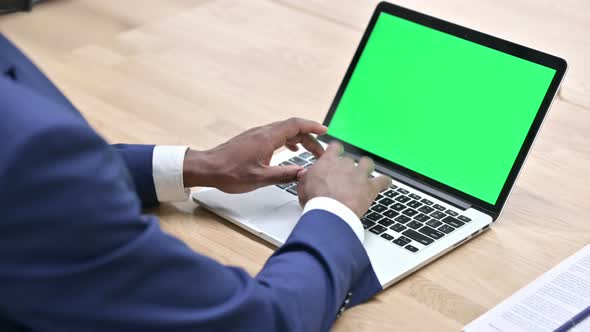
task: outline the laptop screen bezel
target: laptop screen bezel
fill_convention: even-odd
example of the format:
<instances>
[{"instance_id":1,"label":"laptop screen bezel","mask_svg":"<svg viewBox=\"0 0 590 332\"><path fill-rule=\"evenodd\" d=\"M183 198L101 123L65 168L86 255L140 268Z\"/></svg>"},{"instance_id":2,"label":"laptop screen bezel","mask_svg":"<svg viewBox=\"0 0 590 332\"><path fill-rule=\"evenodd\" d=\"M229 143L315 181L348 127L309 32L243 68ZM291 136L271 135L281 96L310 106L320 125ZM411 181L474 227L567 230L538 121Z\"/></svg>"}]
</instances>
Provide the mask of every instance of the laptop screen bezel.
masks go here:
<instances>
[{"instance_id":1,"label":"laptop screen bezel","mask_svg":"<svg viewBox=\"0 0 590 332\"><path fill-rule=\"evenodd\" d=\"M505 203L545 116L564 76L568 65L564 59L461 26L402 7L385 2L381 2L376 8L342 81L323 123L328 126L338 107L340 101L368 40L381 13L386 13L490 48L554 69L556 72L510 171L495 204L492 204L409 169L394 162L387 160L327 134L318 138L324 142L339 141L344 145L346 151L356 155L366 155L372 157L378 164L407 176L428 186L464 201L476 208L488 213L495 219L499 214Z\"/></svg>"}]
</instances>

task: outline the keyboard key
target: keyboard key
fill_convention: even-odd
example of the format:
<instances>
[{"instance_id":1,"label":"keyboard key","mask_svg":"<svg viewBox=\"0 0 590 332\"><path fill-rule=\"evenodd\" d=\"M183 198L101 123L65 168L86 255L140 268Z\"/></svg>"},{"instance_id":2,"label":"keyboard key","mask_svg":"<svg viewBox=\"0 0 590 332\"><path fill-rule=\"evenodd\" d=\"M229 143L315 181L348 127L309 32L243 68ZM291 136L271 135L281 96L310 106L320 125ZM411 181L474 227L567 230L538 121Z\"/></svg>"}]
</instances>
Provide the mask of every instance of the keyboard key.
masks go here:
<instances>
[{"instance_id":1,"label":"keyboard key","mask_svg":"<svg viewBox=\"0 0 590 332\"><path fill-rule=\"evenodd\" d=\"M406 209L401 213L408 216L413 216L419 213L417 212L419 211L414 210L410 208Z\"/></svg>"},{"instance_id":2,"label":"keyboard key","mask_svg":"<svg viewBox=\"0 0 590 332\"><path fill-rule=\"evenodd\" d=\"M400 238L408 243L412 242L410 241L412 240L404 236L400 236Z\"/></svg>"},{"instance_id":3,"label":"keyboard key","mask_svg":"<svg viewBox=\"0 0 590 332\"><path fill-rule=\"evenodd\" d=\"M381 234L382 233L386 230L386 228L380 225L375 225L375 226L369 229L369 232L373 233L377 235Z\"/></svg>"},{"instance_id":4,"label":"keyboard key","mask_svg":"<svg viewBox=\"0 0 590 332\"><path fill-rule=\"evenodd\" d=\"M289 187L295 183L290 182L292 183L278 184L277 186L282 189L285 189Z\"/></svg>"},{"instance_id":5,"label":"keyboard key","mask_svg":"<svg viewBox=\"0 0 590 332\"><path fill-rule=\"evenodd\" d=\"M372 221L378 221L384 217L375 212L371 212L365 216L368 219Z\"/></svg>"},{"instance_id":6,"label":"keyboard key","mask_svg":"<svg viewBox=\"0 0 590 332\"><path fill-rule=\"evenodd\" d=\"M446 216L445 214L439 211L436 211L432 213L431 212L430 216L437 219L440 219Z\"/></svg>"},{"instance_id":7,"label":"keyboard key","mask_svg":"<svg viewBox=\"0 0 590 332\"><path fill-rule=\"evenodd\" d=\"M436 240L440 239L441 238L446 234L444 233L428 226L425 226L418 230L418 231L423 234L428 236Z\"/></svg>"},{"instance_id":8,"label":"keyboard key","mask_svg":"<svg viewBox=\"0 0 590 332\"><path fill-rule=\"evenodd\" d=\"M446 225L443 225L437 229L447 234L453 232L455 229L453 227Z\"/></svg>"},{"instance_id":9,"label":"keyboard key","mask_svg":"<svg viewBox=\"0 0 590 332\"><path fill-rule=\"evenodd\" d=\"M306 163L308 164L304 165L304 168L308 169L309 168L315 164L311 163Z\"/></svg>"},{"instance_id":10,"label":"keyboard key","mask_svg":"<svg viewBox=\"0 0 590 332\"><path fill-rule=\"evenodd\" d=\"M452 210L449 209L445 212L449 215L454 217L458 216L458 213Z\"/></svg>"},{"instance_id":11,"label":"keyboard key","mask_svg":"<svg viewBox=\"0 0 590 332\"><path fill-rule=\"evenodd\" d=\"M443 222L456 228L458 228L464 225L465 223L462 222L455 218L448 216L441 220Z\"/></svg>"},{"instance_id":12,"label":"keyboard key","mask_svg":"<svg viewBox=\"0 0 590 332\"><path fill-rule=\"evenodd\" d=\"M397 223L390 227L391 231L392 230L399 233L407 229L407 227L399 223Z\"/></svg>"},{"instance_id":13,"label":"keyboard key","mask_svg":"<svg viewBox=\"0 0 590 332\"><path fill-rule=\"evenodd\" d=\"M301 158L297 156L290 158L289 161L297 165L302 166L306 164L307 162L306 160Z\"/></svg>"},{"instance_id":14,"label":"keyboard key","mask_svg":"<svg viewBox=\"0 0 590 332\"><path fill-rule=\"evenodd\" d=\"M403 215L399 215L401 216L396 217L394 220L399 222L403 224L404 224L411 220L412 219L408 217Z\"/></svg>"},{"instance_id":15,"label":"keyboard key","mask_svg":"<svg viewBox=\"0 0 590 332\"><path fill-rule=\"evenodd\" d=\"M394 237L387 233L383 233L382 235L381 233L381 237L389 241L393 240L394 238Z\"/></svg>"},{"instance_id":16,"label":"keyboard key","mask_svg":"<svg viewBox=\"0 0 590 332\"><path fill-rule=\"evenodd\" d=\"M433 227L437 227L443 224L442 222L435 219L431 219L430 221L426 222L426 225Z\"/></svg>"},{"instance_id":17,"label":"keyboard key","mask_svg":"<svg viewBox=\"0 0 590 332\"><path fill-rule=\"evenodd\" d=\"M285 161L279 164L281 166L290 166L295 165L294 163L287 161Z\"/></svg>"},{"instance_id":18,"label":"keyboard key","mask_svg":"<svg viewBox=\"0 0 590 332\"><path fill-rule=\"evenodd\" d=\"M288 192L294 195L297 195L297 184L296 184L292 186L287 189Z\"/></svg>"},{"instance_id":19,"label":"keyboard key","mask_svg":"<svg viewBox=\"0 0 590 332\"><path fill-rule=\"evenodd\" d=\"M420 207L421 205L422 207L422 203L419 202L415 200L411 200L413 201L407 203L407 207L408 206L412 208L416 208L415 209Z\"/></svg>"},{"instance_id":20,"label":"keyboard key","mask_svg":"<svg viewBox=\"0 0 590 332\"><path fill-rule=\"evenodd\" d=\"M384 198L380 200L379 199L379 203L380 203L387 206L392 204L393 203L395 202L389 198L386 197Z\"/></svg>"},{"instance_id":21,"label":"keyboard key","mask_svg":"<svg viewBox=\"0 0 590 332\"><path fill-rule=\"evenodd\" d=\"M376 198L375 200L379 200L384 198L385 196L381 193L379 193Z\"/></svg>"},{"instance_id":22,"label":"keyboard key","mask_svg":"<svg viewBox=\"0 0 590 332\"><path fill-rule=\"evenodd\" d=\"M415 241L424 245L428 245L434 242L434 240L426 236L411 229L405 230L402 234Z\"/></svg>"},{"instance_id":23,"label":"keyboard key","mask_svg":"<svg viewBox=\"0 0 590 332\"><path fill-rule=\"evenodd\" d=\"M421 214L418 215L414 217L414 219L419 221L421 222L425 222L429 220L431 218L426 215L421 213Z\"/></svg>"},{"instance_id":24,"label":"keyboard key","mask_svg":"<svg viewBox=\"0 0 590 332\"><path fill-rule=\"evenodd\" d=\"M411 221L410 222L406 224L406 226L413 229L417 229L421 227L423 225L415 220L413 220Z\"/></svg>"},{"instance_id":25,"label":"keyboard key","mask_svg":"<svg viewBox=\"0 0 590 332\"><path fill-rule=\"evenodd\" d=\"M394 199L397 201L403 203L405 203L411 200L409 197L401 195Z\"/></svg>"},{"instance_id":26,"label":"keyboard key","mask_svg":"<svg viewBox=\"0 0 590 332\"><path fill-rule=\"evenodd\" d=\"M393 184L389 187L392 189L396 189L397 187L397 185Z\"/></svg>"},{"instance_id":27,"label":"keyboard key","mask_svg":"<svg viewBox=\"0 0 590 332\"><path fill-rule=\"evenodd\" d=\"M394 221L393 221L389 219L384 218L380 220L379 219L378 223L386 227L388 227L392 225L393 223L394 225Z\"/></svg>"},{"instance_id":28,"label":"keyboard key","mask_svg":"<svg viewBox=\"0 0 590 332\"><path fill-rule=\"evenodd\" d=\"M431 207L427 206L423 206L417 210L426 214L430 213L431 212L435 210Z\"/></svg>"},{"instance_id":29,"label":"keyboard key","mask_svg":"<svg viewBox=\"0 0 590 332\"><path fill-rule=\"evenodd\" d=\"M370 228L371 227L375 225L375 222L372 221L364 217L360 219L360 220L362 224L364 229Z\"/></svg>"},{"instance_id":30,"label":"keyboard key","mask_svg":"<svg viewBox=\"0 0 590 332\"><path fill-rule=\"evenodd\" d=\"M300 154L299 157L304 159L308 159L313 156L313 154L309 152L304 152Z\"/></svg>"},{"instance_id":31,"label":"keyboard key","mask_svg":"<svg viewBox=\"0 0 590 332\"><path fill-rule=\"evenodd\" d=\"M407 249L409 251L414 253L418 251L419 249L411 245L407 245L406 247L405 245L405 249Z\"/></svg>"},{"instance_id":32,"label":"keyboard key","mask_svg":"<svg viewBox=\"0 0 590 332\"><path fill-rule=\"evenodd\" d=\"M398 188L397 191L403 194L407 194L410 192L407 190L402 188Z\"/></svg>"},{"instance_id":33,"label":"keyboard key","mask_svg":"<svg viewBox=\"0 0 590 332\"><path fill-rule=\"evenodd\" d=\"M441 211L444 211L446 208L443 206L438 204L434 204L433 206L436 210L437 209Z\"/></svg>"},{"instance_id":34,"label":"keyboard key","mask_svg":"<svg viewBox=\"0 0 590 332\"><path fill-rule=\"evenodd\" d=\"M390 198L394 198L395 196L399 195L399 192L397 192L392 190L388 190L384 192L383 195Z\"/></svg>"},{"instance_id":35,"label":"keyboard key","mask_svg":"<svg viewBox=\"0 0 590 332\"><path fill-rule=\"evenodd\" d=\"M432 205L433 203L433 202L425 198L421 200L422 203L426 205Z\"/></svg>"},{"instance_id":36,"label":"keyboard key","mask_svg":"<svg viewBox=\"0 0 590 332\"><path fill-rule=\"evenodd\" d=\"M412 193L408 195L411 198L416 200L420 200L421 198L422 197L416 194Z\"/></svg>"},{"instance_id":37,"label":"keyboard key","mask_svg":"<svg viewBox=\"0 0 590 332\"><path fill-rule=\"evenodd\" d=\"M396 203L392 205L391 204L390 208L396 211L400 211L406 208L406 206L400 203Z\"/></svg>"},{"instance_id":38,"label":"keyboard key","mask_svg":"<svg viewBox=\"0 0 590 332\"><path fill-rule=\"evenodd\" d=\"M471 220L471 219L462 215L458 216L458 219L464 222L470 222Z\"/></svg>"},{"instance_id":39,"label":"keyboard key","mask_svg":"<svg viewBox=\"0 0 590 332\"><path fill-rule=\"evenodd\" d=\"M387 210L388 208L385 206L381 204L377 204L372 207L371 208L372 211L378 212L380 213Z\"/></svg>"},{"instance_id":40,"label":"keyboard key","mask_svg":"<svg viewBox=\"0 0 590 332\"><path fill-rule=\"evenodd\" d=\"M397 240L391 241L394 243L400 246L404 246L411 242L411 240L410 239L403 236L401 236L396 239Z\"/></svg>"},{"instance_id":41,"label":"keyboard key","mask_svg":"<svg viewBox=\"0 0 590 332\"><path fill-rule=\"evenodd\" d=\"M390 209L382 213L385 217L392 219L397 216L399 215L399 213L393 210Z\"/></svg>"}]
</instances>

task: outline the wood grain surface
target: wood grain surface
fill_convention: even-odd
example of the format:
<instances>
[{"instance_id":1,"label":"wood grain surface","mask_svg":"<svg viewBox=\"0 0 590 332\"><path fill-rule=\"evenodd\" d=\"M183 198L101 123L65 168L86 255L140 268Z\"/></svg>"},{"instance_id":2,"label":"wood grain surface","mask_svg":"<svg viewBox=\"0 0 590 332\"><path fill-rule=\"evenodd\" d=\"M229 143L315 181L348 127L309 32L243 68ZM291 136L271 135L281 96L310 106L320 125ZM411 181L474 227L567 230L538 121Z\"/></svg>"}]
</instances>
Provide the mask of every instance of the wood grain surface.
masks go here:
<instances>
[{"instance_id":1,"label":"wood grain surface","mask_svg":"<svg viewBox=\"0 0 590 332\"><path fill-rule=\"evenodd\" d=\"M185 144L197 149L212 147L253 126L293 116L322 120L328 108L377 1L339 0L264 0L242 1L218 0L52 0L35 7L33 12L0 17L0 29L30 56L65 93L104 137L111 142ZM590 2L583 0L450 0L446 1L400 0L399 4L460 24L562 56L570 62L570 70L500 220L489 232L454 251L377 296L367 303L351 310L335 323L334 331L456 331L571 254L590 242L590 221L588 215L590 190ZM257 273L274 249L190 202L166 204L149 212L157 214L164 230L182 239L195 250L227 264L243 266L251 275Z\"/></svg>"}]
</instances>

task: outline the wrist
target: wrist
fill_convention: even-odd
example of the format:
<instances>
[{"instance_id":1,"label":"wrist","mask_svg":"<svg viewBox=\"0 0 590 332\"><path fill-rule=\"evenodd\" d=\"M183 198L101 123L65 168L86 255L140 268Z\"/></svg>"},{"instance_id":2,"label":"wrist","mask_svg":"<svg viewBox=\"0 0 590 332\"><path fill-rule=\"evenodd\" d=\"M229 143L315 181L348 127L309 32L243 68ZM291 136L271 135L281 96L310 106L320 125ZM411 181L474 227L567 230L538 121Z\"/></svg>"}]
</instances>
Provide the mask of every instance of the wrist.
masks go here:
<instances>
[{"instance_id":1,"label":"wrist","mask_svg":"<svg viewBox=\"0 0 590 332\"><path fill-rule=\"evenodd\" d=\"M363 210L363 208L358 206L359 204L353 200L348 200L343 197L339 197L338 195L333 195L326 193L319 193L321 194L314 195L308 198L304 205L307 205L308 202L317 198L329 199L339 203L340 204L350 210L353 214L359 218L363 216L368 209Z\"/></svg>"},{"instance_id":2,"label":"wrist","mask_svg":"<svg viewBox=\"0 0 590 332\"><path fill-rule=\"evenodd\" d=\"M199 186L208 187L213 183L211 181L215 171L219 167L215 166L213 155L208 151L199 151L191 149L188 149L185 155L183 166L183 181L186 188Z\"/></svg>"},{"instance_id":3,"label":"wrist","mask_svg":"<svg viewBox=\"0 0 590 332\"><path fill-rule=\"evenodd\" d=\"M336 199L324 196L311 198L304 206L303 214L309 211L316 209L327 211L339 217L347 224L348 224L360 241L364 243L364 230L357 214L346 205Z\"/></svg>"}]
</instances>

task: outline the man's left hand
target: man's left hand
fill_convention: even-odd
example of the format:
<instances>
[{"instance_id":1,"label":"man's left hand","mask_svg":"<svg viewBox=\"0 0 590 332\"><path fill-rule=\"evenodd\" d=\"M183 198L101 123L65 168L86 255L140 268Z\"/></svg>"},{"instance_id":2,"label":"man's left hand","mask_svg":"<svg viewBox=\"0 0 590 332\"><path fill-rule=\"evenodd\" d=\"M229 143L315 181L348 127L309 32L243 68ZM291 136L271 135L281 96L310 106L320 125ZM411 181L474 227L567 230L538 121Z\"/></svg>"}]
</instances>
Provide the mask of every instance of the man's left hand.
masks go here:
<instances>
[{"instance_id":1,"label":"man's left hand","mask_svg":"<svg viewBox=\"0 0 590 332\"><path fill-rule=\"evenodd\" d=\"M297 152L299 144L319 158L325 150L312 134L321 135L326 133L327 128L316 122L298 118L292 118L286 120L251 129L210 150L204 151L189 150L185 157L183 173L185 187L203 186L216 188L229 193L241 193L251 191L260 187L269 185L296 181L297 175L304 168L299 166L269 166L274 151L283 146Z\"/></svg>"}]
</instances>

